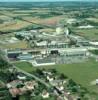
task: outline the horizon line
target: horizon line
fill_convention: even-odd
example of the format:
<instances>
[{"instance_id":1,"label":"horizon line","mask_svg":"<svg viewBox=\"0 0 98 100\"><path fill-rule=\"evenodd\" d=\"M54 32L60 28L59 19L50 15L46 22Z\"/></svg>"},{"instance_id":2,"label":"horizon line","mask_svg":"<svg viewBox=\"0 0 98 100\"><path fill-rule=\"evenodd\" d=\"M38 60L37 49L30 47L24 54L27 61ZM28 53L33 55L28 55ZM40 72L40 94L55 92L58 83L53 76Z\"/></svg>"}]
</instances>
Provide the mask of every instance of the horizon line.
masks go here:
<instances>
[{"instance_id":1,"label":"horizon line","mask_svg":"<svg viewBox=\"0 0 98 100\"><path fill-rule=\"evenodd\" d=\"M12 2L98 2L98 1L92 0L85 0L87 1L83 0L80 1L76 0L68 0L64 1L66 0L58 1L59 0L55 1L0 1L0 2L4 3L2 2L8 2L6 3L10 2L14 3Z\"/></svg>"}]
</instances>

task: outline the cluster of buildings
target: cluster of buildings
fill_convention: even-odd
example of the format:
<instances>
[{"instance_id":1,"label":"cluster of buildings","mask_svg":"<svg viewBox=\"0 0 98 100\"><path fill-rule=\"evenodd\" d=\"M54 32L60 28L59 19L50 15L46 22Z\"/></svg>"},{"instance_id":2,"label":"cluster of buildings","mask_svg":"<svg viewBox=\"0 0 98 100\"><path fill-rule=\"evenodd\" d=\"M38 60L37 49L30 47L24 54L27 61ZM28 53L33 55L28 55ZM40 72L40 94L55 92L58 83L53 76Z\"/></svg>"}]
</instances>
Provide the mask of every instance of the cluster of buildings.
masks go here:
<instances>
[{"instance_id":1,"label":"cluster of buildings","mask_svg":"<svg viewBox=\"0 0 98 100\"><path fill-rule=\"evenodd\" d=\"M67 98L73 98L70 96L70 92L66 91L65 90L65 84L67 83L67 79L60 79L59 76L61 74L53 74L55 73L51 71L53 70L41 70L43 74L43 75L42 77L39 73L39 72L36 71L37 77L38 79L40 75L40 78L39 82L36 78L34 80L34 78L29 76L29 75L22 72L20 71L22 70L17 70L16 78L10 81L6 84L6 86L13 99L17 98L19 96L25 95L23 96L27 95L25 94L29 92L31 94L28 96L34 97L39 96L43 99L48 99L52 97L50 96L55 96L57 98L61 98L61 100L70 100ZM50 84L49 85L49 87L44 86L44 87L43 86L44 84L40 83L40 80L43 81L44 82L45 80L45 84ZM48 90L52 89L51 90L51 91ZM43 87L44 88L42 88L40 87ZM40 89L40 88L41 88L41 92ZM37 95L36 93L37 90ZM74 99L69 99L72 100ZM33 75L35 75L34 73Z\"/></svg>"},{"instance_id":2,"label":"cluster of buildings","mask_svg":"<svg viewBox=\"0 0 98 100\"><path fill-rule=\"evenodd\" d=\"M40 49L39 51L38 49L33 50L31 49L31 50L15 50L15 51L10 51L10 50L7 52L8 56L12 60L28 61L28 62L32 63L33 66L54 65L60 63L61 64L67 63L69 61L73 60L73 63L74 63L74 60L78 62L80 60L81 61L83 59L83 60L85 59L88 58L88 55L89 55L88 50L84 48L70 48L70 49ZM72 63L72 62L69 62L69 63ZM77 60L75 60L76 58ZM73 59L74 58L74 60ZM70 60L69 59L70 59Z\"/></svg>"},{"instance_id":3,"label":"cluster of buildings","mask_svg":"<svg viewBox=\"0 0 98 100\"><path fill-rule=\"evenodd\" d=\"M14 34L16 34L16 38L21 37L29 42L33 44L34 42L34 46L30 49L22 49L20 48L16 49L12 49L6 50L6 53L8 57L10 60L21 61L25 61L30 63L34 66L36 67L41 66L53 65L60 64L77 63L82 62L87 60L90 54L89 53L89 49L95 48L94 43L95 42L91 42L82 37L77 35L69 34L69 29L67 28L57 27L55 32L53 34L41 33L37 31L23 32L18 32ZM12 97L16 97L18 95L22 95L29 91L35 91L37 86L39 85L37 81L33 80L27 81L27 77L24 75L19 74L18 76L17 74L17 80L14 80L6 85ZM44 77L42 80L42 81L44 80L45 81L53 87L53 89L52 93L56 95L59 99L64 100L74 100L70 97L70 93L67 91L65 91L65 87L66 81L65 80L57 79L58 78L51 73L52 72L43 71ZM50 91L49 93L46 89L42 91L41 96L46 99L50 97ZM32 94L33 96L35 95L33 94ZM36 77L35 75L34 77ZM91 47L93 48L90 48Z\"/></svg>"},{"instance_id":4,"label":"cluster of buildings","mask_svg":"<svg viewBox=\"0 0 98 100\"><path fill-rule=\"evenodd\" d=\"M41 88L41 84L39 84L39 82L35 79L34 79L27 75L21 72L19 72L16 79L13 80L7 83L6 86L13 99L14 100L15 99L16 100L16 99L18 96L27 95L25 94L29 92L31 94L28 96L34 97L39 95L44 99L51 97L50 96L49 92L45 89L47 88L45 88L40 91L42 91L41 94L39 90L38 92L40 93L36 95L36 91L40 86Z\"/></svg>"},{"instance_id":5,"label":"cluster of buildings","mask_svg":"<svg viewBox=\"0 0 98 100\"><path fill-rule=\"evenodd\" d=\"M51 85L52 93L52 95L56 96L57 100L60 100L58 99L63 100L73 100L72 96L71 98L71 93L65 89L66 86L68 82L68 79L64 78L60 79L62 78L59 77L60 73L58 74L54 74L54 72L46 70L44 70L42 71L44 75L44 79ZM48 93L47 95L49 95Z\"/></svg>"},{"instance_id":6,"label":"cluster of buildings","mask_svg":"<svg viewBox=\"0 0 98 100\"><path fill-rule=\"evenodd\" d=\"M28 81L24 82L20 80L15 80L7 84L7 89L8 87L10 94L13 96L11 97L16 97L18 95L22 95L26 93L27 91L31 91L35 89L36 85L37 86L39 85L34 81Z\"/></svg>"},{"instance_id":7,"label":"cluster of buildings","mask_svg":"<svg viewBox=\"0 0 98 100\"><path fill-rule=\"evenodd\" d=\"M17 32L16 34L17 36L21 36L25 39L30 39L31 43L34 44L34 48L33 46L32 49L23 49L7 50L7 54L10 59L14 60L18 60L27 61L31 63L32 63L33 66L37 66L50 65L60 64L69 63L74 63L84 61L88 58L89 54L88 49L88 47L92 46L92 42L91 42L87 40L83 37L76 35L72 34L68 34L70 33L68 28L60 27L61 26L57 27L55 32L52 33L54 34L48 34L44 32L40 33L40 32L34 30L27 32ZM74 41L74 45L73 43ZM74 57L74 61L73 59Z\"/></svg>"}]
</instances>

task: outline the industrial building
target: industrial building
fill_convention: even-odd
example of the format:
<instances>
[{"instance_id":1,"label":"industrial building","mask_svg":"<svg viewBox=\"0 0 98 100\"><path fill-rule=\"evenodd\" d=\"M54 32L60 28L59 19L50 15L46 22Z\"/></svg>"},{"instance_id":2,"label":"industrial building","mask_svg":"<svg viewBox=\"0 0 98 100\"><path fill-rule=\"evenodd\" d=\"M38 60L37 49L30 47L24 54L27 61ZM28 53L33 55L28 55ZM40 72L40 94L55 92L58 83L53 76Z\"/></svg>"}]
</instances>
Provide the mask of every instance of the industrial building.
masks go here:
<instances>
[{"instance_id":1,"label":"industrial building","mask_svg":"<svg viewBox=\"0 0 98 100\"><path fill-rule=\"evenodd\" d=\"M46 59L48 58L44 59L36 59L32 61L29 62L32 63L33 66L42 66L55 65L56 64L55 61L50 60L52 59Z\"/></svg>"},{"instance_id":2,"label":"industrial building","mask_svg":"<svg viewBox=\"0 0 98 100\"><path fill-rule=\"evenodd\" d=\"M33 56L30 54L21 54L16 58L19 60L28 60L26 61L31 60L33 59Z\"/></svg>"},{"instance_id":3,"label":"industrial building","mask_svg":"<svg viewBox=\"0 0 98 100\"><path fill-rule=\"evenodd\" d=\"M84 38L80 36L76 35L69 34L69 29L67 28L61 27L63 26L58 26L55 32L49 34L44 32L40 33L36 31L31 31L27 32L27 31L15 33L18 35L20 35L27 38L28 37L33 37L33 34L36 37L33 42L35 45L36 46L31 49L24 49L8 50L7 53L9 58L13 58L17 60L21 60L30 62L33 66L38 66L51 65L60 64L71 63L75 63L79 62L84 61L88 58L88 52L87 48L84 48L84 44L87 44L88 46L89 41L88 41ZM75 41L76 43L76 44L72 45L71 44L72 41ZM76 47L77 44L80 46Z\"/></svg>"}]
</instances>

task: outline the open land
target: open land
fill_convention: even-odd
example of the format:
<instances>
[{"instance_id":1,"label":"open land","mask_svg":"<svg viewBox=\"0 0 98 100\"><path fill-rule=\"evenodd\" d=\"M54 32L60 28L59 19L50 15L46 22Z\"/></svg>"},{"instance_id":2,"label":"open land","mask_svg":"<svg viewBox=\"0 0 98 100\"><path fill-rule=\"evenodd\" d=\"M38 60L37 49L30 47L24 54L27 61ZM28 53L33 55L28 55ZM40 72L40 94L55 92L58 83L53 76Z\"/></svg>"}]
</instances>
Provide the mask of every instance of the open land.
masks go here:
<instances>
[{"instance_id":1,"label":"open land","mask_svg":"<svg viewBox=\"0 0 98 100\"><path fill-rule=\"evenodd\" d=\"M41 68L50 69L54 68L56 69L61 73L63 73L72 79L77 83L80 84L85 87L92 93L92 92L97 93L98 93L98 86L90 84L97 78L98 78L98 71L97 73L98 68L97 65L98 67L98 62L96 62L92 60L89 61L84 63L74 64L69 64L50 66L38 67L34 67L28 63L20 62L14 63L16 66L25 71L30 73L36 69L37 68Z\"/></svg>"},{"instance_id":2,"label":"open land","mask_svg":"<svg viewBox=\"0 0 98 100\"><path fill-rule=\"evenodd\" d=\"M95 98L98 98L98 56L97 54L92 52L98 52L98 2L93 4L92 2L82 2L82 4L79 3L81 2L65 2L41 3L20 3L16 2L18 3L11 3L13 4L7 3L8 4L0 3L0 49L1 50L5 51L6 51L7 55L6 55L11 61L6 62L2 64L2 62L0 62L0 75L4 75L4 79L1 78L2 81L7 84L7 82L5 81L11 82L10 80L14 81L16 78L18 72L5 73L10 69L7 65L8 63L12 64L12 70L17 69L19 68L21 73L26 76L32 76L38 82L39 80L39 86L47 85L46 80L46 76L43 77L45 78L40 79L41 75L35 76L38 74L36 70L44 69L48 70L53 69L57 70L57 72L62 73L70 79L71 79L75 82L83 87L88 90L88 94L94 97L92 98L94 99L84 99L87 100L95 100ZM21 96L20 95L20 100L25 100L25 95ZM16 77L12 78L11 80L10 77L7 77L7 73L8 74ZM0 52L0 60L2 60L2 55L1 51ZM54 100L54 98L50 98L49 100ZM75 95L79 95L77 91ZM39 89L40 92L40 88L34 89L36 90ZM45 64L53 64L48 66L48 65ZM36 99L40 100L38 95L38 98ZM37 65L42 65L38 67ZM32 72L34 72L35 70L36 74ZM43 63L46 65L43 66ZM72 90L75 87L73 86ZM5 79L8 78L9 80ZM95 51L93 51L94 48ZM74 94L73 91L72 94ZM28 62L33 62L31 63Z\"/></svg>"}]
</instances>

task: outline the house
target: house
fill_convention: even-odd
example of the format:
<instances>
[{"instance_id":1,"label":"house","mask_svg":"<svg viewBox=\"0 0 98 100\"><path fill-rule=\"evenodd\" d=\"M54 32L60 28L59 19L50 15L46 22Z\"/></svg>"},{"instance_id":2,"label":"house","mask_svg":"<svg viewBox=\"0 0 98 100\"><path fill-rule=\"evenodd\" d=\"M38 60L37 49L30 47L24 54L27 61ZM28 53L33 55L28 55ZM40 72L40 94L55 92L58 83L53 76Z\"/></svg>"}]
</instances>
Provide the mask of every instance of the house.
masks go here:
<instances>
[{"instance_id":1,"label":"house","mask_svg":"<svg viewBox=\"0 0 98 100\"><path fill-rule=\"evenodd\" d=\"M60 91L63 91L64 90L64 86L63 85L59 85L55 87Z\"/></svg>"},{"instance_id":2,"label":"house","mask_svg":"<svg viewBox=\"0 0 98 100\"><path fill-rule=\"evenodd\" d=\"M44 74L47 75L52 75L52 73L47 71L43 71Z\"/></svg>"},{"instance_id":3,"label":"house","mask_svg":"<svg viewBox=\"0 0 98 100\"><path fill-rule=\"evenodd\" d=\"M98 85L98 79L96 79L96 85Z\"/></svg>"},{"instance_id":4,"label":"house","mask_svg":"<svg viewBox=\"0 0 98 100\"><path fill-rule=\"evenodd\" d=\"M67 82L64 80L54 80L50 82L52 86L56 86L65 84Z\"/></svg>"},{"instance_id":5,"label":"house","mask_svg":"<svg viewBox=\"0 0 98 100\"><path fill-rule=\"evenodd\" d=\"M16 88L12 88L10 89L9 90L9 91L12 96L12 97L16 97L18 95L22 95L22 93L20 89Z\"/></svg>"},{"instance_id":6,"label":"house","mask_svg":"<svg viewBox=\"0 0 98 100\"><path fill-rule=\"evenodd\" d=\"M23 83L25 84L25 88L28 90L34 90L35 88L35 86L39 85L34 81L30 81Z\"/></svg>"},{"instance_id":7,"label":"house","mask_svg":"<svg viewBox=\"0 0 98 100\"><path fill-rule=\"evenodd\" d=\"M45 99L49 98L49 94L45 89L42 93L43 100L44 99Z\"/></svg>"},{"instance_id":8,"label":"house","mask_svg":"<svg viewBox=\"0 0 98 100\"><path fill-rule=\"evenodd\" d=\"M47 80L50 82L51 82L55 79L53 77L47 76Z\"/></svg>"},{"instance_id":9,"label":"house","mask_svg":"<svg viewBox=\"0 0 98 100\"><path fill-rule=\"evenodd\" d=\"M18 80L15 80L9 83L8 82L6 86L8 87L6 88L16 88L18 85L23 84L22 81Z\"/></svg>"},{"instance_id":10,"label":"house","mask_svg":"<svg viewBox=\"0 0 98 100\"><path fill-rule=\"evenodd\" d=\"M22 82L23 86L21 88L17 88L18 85L20 84L16 82L19 82L19 81L15 81L8 84L7 84L7 87L9 88L9 91L12 96L12 97L16 97L17 95L21 95L27 92L28 91L34 90L36 85L37 86L38 84L35 81L29 81L24 83L24 84ZM13 82L15 85L12 85ZM16 83L16 84L15 83Z\"/></svg>"},{"instance_id":11,"label":"house","mask_svg":"<svg viewBox=\"0 0 98 100\"><path fill-rule=\"evenodd\" d=\"M26 76L22 74L18 74L20 75L17 75L17 78L20 80L26 80Z\"/></svg>"}]
</instances>

